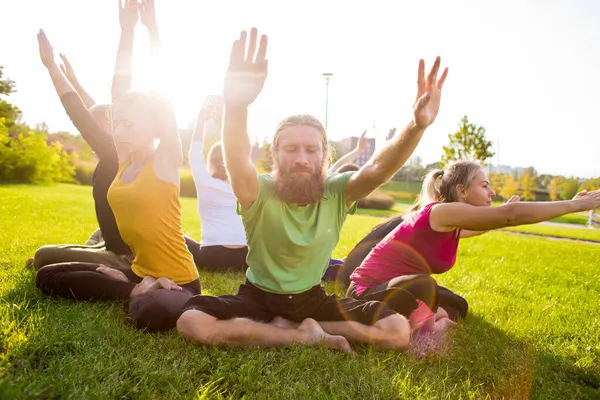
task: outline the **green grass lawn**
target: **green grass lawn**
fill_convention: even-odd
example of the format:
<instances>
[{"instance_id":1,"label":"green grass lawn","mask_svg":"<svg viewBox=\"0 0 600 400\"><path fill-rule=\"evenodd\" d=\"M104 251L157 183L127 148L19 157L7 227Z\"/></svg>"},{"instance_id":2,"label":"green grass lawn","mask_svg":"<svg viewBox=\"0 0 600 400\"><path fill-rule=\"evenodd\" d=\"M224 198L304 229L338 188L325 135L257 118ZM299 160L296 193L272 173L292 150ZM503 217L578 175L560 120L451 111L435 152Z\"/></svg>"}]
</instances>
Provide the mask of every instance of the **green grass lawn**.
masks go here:
<instances>
[{"instance_id":1,"label":"green grass lawn","mask_svg":"<svg viewBox=\"0 0 600 400\"><path fill-rule=\"evenodd\" d=\"M600 249L598 245L515 235L497 232L462 241L457 264L450 272L435 277L445 286L467 298L471 314L455 329L448 352L420 358L397 352L381 352L359 346L355 357L332 351L297 346L278 349L207 348L186 342L177 333L143 334L124 323L125 314L121 303L76 303L44 297L34 286L34 273L23 265L37 247L51 243L82 243L96 227L90 187L60 186L0 186L0 399L124 398L129 399L272 398L295 399L317 398L422 399L596 399L600 397L600 326L598 294L600 290ZM340 258L381 219L377 216L357 215L349 218L333 256ZM241 274L201 274L203 293L222 294L234 292L243 280ZM198 238L200 230L194 199L182 199L185 231Z\"/></svg>"},{"instance_id":2,"label":"green grass lawn","mask_svg":"<svg viewBox=\"0 0 600 400\"><path fill-rule=\"evenodd\" d=\"M600 242L600 229L588 229L584 227L574 228L541 224L534 224L532 225L528 225L506 228L507 230L525 233L529 233L539 235L550 236L573 239L595 241Z\"/></svg>"}]
</instances>

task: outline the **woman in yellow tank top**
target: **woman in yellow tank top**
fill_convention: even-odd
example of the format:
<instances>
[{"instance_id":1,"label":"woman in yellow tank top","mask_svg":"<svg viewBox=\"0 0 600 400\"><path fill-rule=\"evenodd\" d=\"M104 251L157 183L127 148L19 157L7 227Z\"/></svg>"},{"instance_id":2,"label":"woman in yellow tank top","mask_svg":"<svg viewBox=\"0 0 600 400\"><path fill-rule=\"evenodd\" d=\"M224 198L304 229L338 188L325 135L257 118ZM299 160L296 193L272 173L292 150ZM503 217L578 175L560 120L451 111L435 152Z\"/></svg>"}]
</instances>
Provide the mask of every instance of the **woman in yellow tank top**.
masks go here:
<instances>
[{"instance_id":1,"label":"woman in yellow tank top","mask_svg":"<svg viewBox=\"0 0 600 400\"><path fill-rule=\"evenodd\" d=\"M187 300L201 291L198 273L191 255L187 248L182 230L181 211L179 199L179 170L183 158L180 140L173 110L170 104L160 97L141 93L127 93L112 106L114 140L119 160L119 170L108 192L108 199L123 239L132 250L135 257L131 268L120 268L88 263L65 263L46 266L38 271L36 283L41 290L50 295L78 300L105 300L128 299L129 318L138 328L152 331L173 328Z\"/></svg>"}]
</instances>

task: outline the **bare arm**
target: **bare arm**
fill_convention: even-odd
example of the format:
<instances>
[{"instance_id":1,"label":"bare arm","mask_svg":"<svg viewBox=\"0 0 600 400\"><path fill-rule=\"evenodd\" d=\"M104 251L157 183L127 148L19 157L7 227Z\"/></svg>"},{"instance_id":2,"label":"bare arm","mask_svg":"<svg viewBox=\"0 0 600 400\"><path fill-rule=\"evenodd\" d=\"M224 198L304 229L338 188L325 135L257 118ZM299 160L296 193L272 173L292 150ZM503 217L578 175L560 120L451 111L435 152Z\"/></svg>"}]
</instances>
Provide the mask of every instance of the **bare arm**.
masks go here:
<instances>
[{"instance_id":1,"label":"bare arm","mask_svg":"<svg viewBox=\"0 0 600 400\"><path fill-rule=\"evenodd\" d=\"M232 188L241 206L243 211L246 211L258 197L258 177L256 169L250 159L251 151L251 143L247 131L247 108L226 106L224 113L224 122L222 136L225 157L225 161L230 177Z\"/></svg>"},{"instance_id":2,"label":"bare arm","mask_svg":"<svg viewBox=\"0 0 600 400\"><path fill-rule=\"evenodd\" d=\"M40 56L44 65L48 71L56 91L70 119L86 141L97 155L101 158L111 157L116 155L112 142L112 138L96 123L86 108L78 94L68 80L61 71L54 61L54 56L53 49L43 30L39 30L38 37Z\"/></svg>"},{"instance_id":3,"label":"bare arm","mask_svg":"<svg viewBox=\"0 0 600 400\"><path fill-rule=\"evenodd\" d=\"M414 123L410 123L401 133L386 143L384 147L375 153L365 165L351 177L348 183L346 194L348 204L365 197L377 188L389 180L397 170L401 168L410 157L421 139L425 129L417 127Z\"/></svg>"},{"instance_id":4,"label":"bare arm","mask_svg":"<svg viewBox=\"0 0 600 400\"><path fill-rule=\"evenodd\" d=\"M489 232L488 230L482 231L474 231L470 230L462 229L460 233L460 238L468 238L477 236L482 235ZM516 195L514 195L509 198L505 204L508 204L521 201L520 200L520 196Z\"/></svg>"},{"instance_id":5,"label":"bare arm","mask_svg":"<svg viewBox=\"0 0 600 400\"><path fill-rule=\"evenodd\" d=\"M344 165L354 162L362 152L362 150L355 149L350 152L346 154L342 157L336 161L336 163L331 166L329 171L331 172L335 172Z\"/></svg>"},{"instance_id":6,"label":"bare arm","mask_svg":"<svg viewBox=\"0 0 600 400\"><path fill-rule=\"evenodd\" d=\"M367 145L366 136L366 129L361 135L358 140L356 148L345 155L338 160L334 165L330 167L330 173L335 172L344 165L351 163L365 150Z\"/></svg>"},{"instance_id":7,"label":"bare arm","mask_svg":"<svg viewBox=\"0 0 600 400\"><path fill-rule=\"evenodd\" d=\"M259 191L258 177L256 169L250 160L251 150L251 144L247 129L248 106L255 100L262 90L267 76L268 64L266 59L267 39L266 35L261 36L260 43L257 52L257 31L254 27L251 31L246 55L246 44L247 32L242 31L238 40L235 40L232 46L229 65L224 84L223 96L224 102L224 118L222 136L226 166L229 173L233 190L243 211L247 211L258 197Z\"/></svg>"},{"instance_id":8,"label":"bare arm","mask_svg":"<svg viewBox=\"0 0 600 400\"><path fill-rule=\"evenodd\" d=\"M437 76L440 65L440 60L438 56L427 78L424 75L424 61L420 60L418 72L418 90L413 112L414 116L412 121L408 124L400 134L388 140L385 146L374 154L372 158L356 173L349 180L346 191L347 205L367 196L378 187L386 182L401 168L411 155L421 139L426 128L432 124L438 114L442 87L448 72L447 67L438 81Z\"/></svg>"},{"instance_id":9,"label":"bare arm","mask_svg":"<svg viewBox=\"0 0 600 400\"><path fill-rule=\"evenodd\" d=\"M600 205L600 191L594 191L578 199L565 201L543 202L518 202L495 207L480 207L458 202L438 204L433 207L430 214L430 223L433 230L443 232L459 228L474 231L484 231L514 226L538 223L573 212L583 211Z\"/></svg>"},{"instance_id":10,"label":"bare arm","mask_svg":"<svg viewBox=\"0 0 600 400\"><path fill-rule=\"evenodd\" d=\"M60 66L61 70L73 87L82 100L86 108L92 108L96 103L94 99L93 99L79 82L76 75L74 70L65 54L60 53L60 57L63 62Z\"/></svg>"},{"instance_id":11,"label":"bare arm","mask_svg":"<svg viewBox=\"0 0 600 400\"><path fill-rule=\"evenodd\" d=\"M118 0L119 4L119 17L121 28L121 34L117 54L112 84L111 93L113 102L121 97L130 90L132 82L132 58L134 38L134 30L138 20L138 11L139 7L137 2L133 0L124 0L125 4L123 7L122 0Z\"/></svg>"}]
</instances>

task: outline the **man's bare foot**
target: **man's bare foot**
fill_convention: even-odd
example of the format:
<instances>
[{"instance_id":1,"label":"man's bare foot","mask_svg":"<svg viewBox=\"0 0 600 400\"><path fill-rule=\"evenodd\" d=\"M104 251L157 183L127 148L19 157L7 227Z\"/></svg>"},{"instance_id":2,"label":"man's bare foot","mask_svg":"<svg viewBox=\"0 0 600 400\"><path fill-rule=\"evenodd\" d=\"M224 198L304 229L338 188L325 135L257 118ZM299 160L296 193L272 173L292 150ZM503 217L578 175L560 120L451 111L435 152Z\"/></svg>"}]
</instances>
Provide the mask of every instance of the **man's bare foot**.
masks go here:
<instances>
[{"instance_id":1,"label":"man's bare foot","mask_svg":"<svg viewBox=\"0 0 600 400\"><path fill-rule=\"evenodd\" d=\"M145 276L142 281L135 286L130 295L132 297L140 295L153 290L157 290L161 289L182 291L183 289L168 278L162 278L156 279L150 276Z\"/></svg>"},{"instance_id":2,"label":"man's bare foot","mask_svg":"<svg viewBox=\"0 0 600 400\"><path fill-rule=\"evenodd\" d=\"M116 280L127 282L129 282L129 280L125 274L123 272L113 268L107 267L106 265L100 264L100 266L95 270L98 272L106 275Z\"/></svg>"},{"instance_id":3,"label":"man's bare foot","mask_svg":"<svg viewBox=\"0 0 600 400\"><path fill-rule=\"evenodd\" d=\"M300 324L294 322L283 318L279 316L275 316L268 324L273 325L283 329L296 329L298 328Z\"/></svg>"},{"instance_id":4,"label":"man's bare foot","mask_svg":"<svg viewBox=\"0 0 600 400\"><path fill-rule=\"evenodd\" d=\"M318 323L318 322L313 319L307 318L299 325L298 330L299 330L307 334L307 338L303 341L306 345L313 346L318 346L323 345L329 348L338 349L350 354L355 354L346 338L342 336L336 336L327 334Z\"/></svg>"}]
</instances>

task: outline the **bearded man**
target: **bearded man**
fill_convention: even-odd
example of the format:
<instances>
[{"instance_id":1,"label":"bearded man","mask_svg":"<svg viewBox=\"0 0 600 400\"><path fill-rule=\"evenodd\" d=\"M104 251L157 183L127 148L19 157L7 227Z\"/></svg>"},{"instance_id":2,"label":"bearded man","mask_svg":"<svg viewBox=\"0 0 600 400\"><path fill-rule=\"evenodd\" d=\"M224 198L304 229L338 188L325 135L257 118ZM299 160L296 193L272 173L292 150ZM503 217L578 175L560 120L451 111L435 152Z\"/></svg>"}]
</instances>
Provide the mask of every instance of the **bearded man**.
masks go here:
<instances>
[{"instance_id":1,"label":"bearded man","mask_svg":"<svg viewBox=\"0 0 600 400\"><path fill-rule=\"evenodd\" d=\"M213 296L196 296L189 300L177 324L179 332L187 339L207 345L278 346L300 343L307 345L319 345L351 352L350 342L368 343L382 349L404 349L409 345L411 326L405 317L396 313L387 304L374 301L360 301L326 294L320 283L331 254L338 242L342 226L348 214L352 214L358 201L389 180L411 155L427 127L432 124L439 110L441 89L447 74L447 68L437 81L440 62L437 58L427 79L424 74L424 61L419 62L417 99L414 106L413 118L401 133L389 141L358 171L328 174L328 149L325 129L316 118L306 115L291 116L281 121L272 142L273 174L258 174L250 159L251 146L247 131L248 107L262 90L267 74L266 48L268 38L263 35L257 50L257 30L252 28L246 53L246 31L233 44L229 67L224 86L225 111L222 137L227 167L245 229L248 243L246 282L241 285L237 295Z\"/></svg>"}]
</instances>

